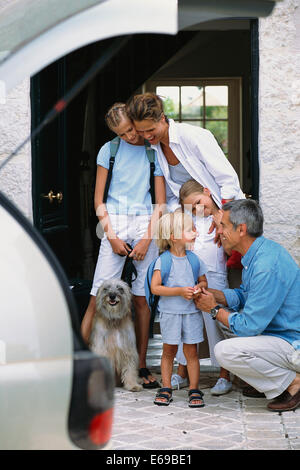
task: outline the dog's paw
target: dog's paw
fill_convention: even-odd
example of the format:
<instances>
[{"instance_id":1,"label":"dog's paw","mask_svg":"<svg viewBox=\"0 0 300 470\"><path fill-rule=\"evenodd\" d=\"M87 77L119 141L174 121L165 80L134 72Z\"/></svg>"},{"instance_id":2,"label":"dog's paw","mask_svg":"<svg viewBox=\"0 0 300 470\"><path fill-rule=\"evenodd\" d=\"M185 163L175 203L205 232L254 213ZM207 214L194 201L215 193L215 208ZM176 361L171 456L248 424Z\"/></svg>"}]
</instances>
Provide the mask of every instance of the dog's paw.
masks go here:
<instances>
[{"instance_id":1,"label":"dog's paw","mask_svg":"<svg viewBox=\"0 0 300 470\"><path fill-rule=\"evenodd\" d=\"M125 388L130 391L135 392L139 392L143 390L143 389L142 385L141 385L137 383L135 384L130 384L130 385L128 384L124 385L124 389Z\"/></svg>"}]
</instances>

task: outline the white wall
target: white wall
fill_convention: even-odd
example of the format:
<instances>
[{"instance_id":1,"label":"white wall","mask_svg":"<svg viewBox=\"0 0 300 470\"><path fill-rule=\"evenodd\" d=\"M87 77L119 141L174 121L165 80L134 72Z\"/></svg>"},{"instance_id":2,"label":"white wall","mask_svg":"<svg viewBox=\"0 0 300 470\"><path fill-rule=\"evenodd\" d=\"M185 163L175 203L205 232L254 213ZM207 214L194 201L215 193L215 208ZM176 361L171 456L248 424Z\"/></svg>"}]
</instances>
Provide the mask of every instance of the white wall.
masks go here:
<instances>
[{"instance_id":1,"label":"white wall","mask_svg":"<svg viewBox=\"0 0 300 470\"><path fill-rule=\"evenodd\" d=\"M5 97L0 104L0 164L4 161L17 146L26 139L30 132L31 126L30 93L30 80L28 79L13 90ZM31 146L29 141L21 150L0 172L0 189L23 213L27 217L32 220L32 205L31 182Z\"/></svg>"},{"instance_id":2,"label":"white wall","mask_svg":"<svg viewBox=\"0 0 300 470\"><path fill-rule=\"evenodd\" d=\"M297 262L300 263L300 0L285 0L276 5L275 9L270 17L259 21L260 64L259 121L260 191L260 200L265 218L265 236L274 240L285 246Z\"/></svg>"}]
</instances>

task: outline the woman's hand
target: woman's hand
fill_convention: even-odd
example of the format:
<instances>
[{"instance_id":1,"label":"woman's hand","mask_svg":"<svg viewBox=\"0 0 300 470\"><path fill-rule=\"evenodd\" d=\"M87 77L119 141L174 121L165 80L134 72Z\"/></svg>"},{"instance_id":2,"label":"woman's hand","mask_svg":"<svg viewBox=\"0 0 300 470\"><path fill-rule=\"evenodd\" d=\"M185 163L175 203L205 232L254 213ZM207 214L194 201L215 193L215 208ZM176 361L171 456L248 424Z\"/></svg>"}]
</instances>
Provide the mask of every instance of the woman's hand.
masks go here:
<instances>
[{"instance_id":1,"label":"woman's hand","mask_svg":"<svg viewBox=\"0 0 300 470\"><path fill-rule=\"evenodd\" d=\"M127 256L131 251L130 247L126 244L126 242L122 240L117 237L108 238L108 239L111 245L113 252L121 256Z\"/></svg>"},{"instance_id":2,"label":"woman's hand","mask_svg":"<svg viewBox=\"0 0 300 470\"><path fill-rule=\"evenodd\" d=\"M129 256L138 261L142 261L145 257L149 247L151 240L152 239L141 239L135 246Z\"/></svg>"}]
</instances>

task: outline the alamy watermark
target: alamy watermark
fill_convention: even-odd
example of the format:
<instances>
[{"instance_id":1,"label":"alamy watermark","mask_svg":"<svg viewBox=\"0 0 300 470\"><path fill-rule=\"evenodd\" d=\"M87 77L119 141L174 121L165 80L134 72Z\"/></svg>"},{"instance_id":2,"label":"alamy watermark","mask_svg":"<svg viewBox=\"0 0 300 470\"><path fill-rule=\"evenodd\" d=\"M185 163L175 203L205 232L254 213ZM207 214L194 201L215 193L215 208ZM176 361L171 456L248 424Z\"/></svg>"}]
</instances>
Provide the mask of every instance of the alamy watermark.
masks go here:
<instances>
[{"instance_id":1,"label":"alamy watermark","mask_svg":"<svg viewBox=\"0 0 300 470\"><path fill-rule=\"evenodd\" d=\"M142 215L151 217L154 212L162 214L173 211L169 211L166 204L153 204L151 208L147 206L140 204L138 206L130 207L130 211L126 214L127 203L127 199L125 196L114 208L114 212L109 214L105 204L101 204L97 207L96 212L97 217L100 219L96 227L96 235L100 240L106 235L111 239L116 239L117 237L115 233L118 229L118 225L112 229L111 219L114 218L115 223L122 225L122 229L123 233L129 233L134 223L134 219ZM197 229L201 227L201 218L203 221L204 215L204 206L199 204L197 208L197 213L193 221L197 220ZM184 205L184 212L192 216L192 205ZM156 222L151 228L152 238L155 238L155 226ZM125 216L129 216L127 220L127 227L124 228L123 221ZM179 205L177 210L181 210ZM115 221L119 216L119 220Z\"/></svg>"}]
</instances>

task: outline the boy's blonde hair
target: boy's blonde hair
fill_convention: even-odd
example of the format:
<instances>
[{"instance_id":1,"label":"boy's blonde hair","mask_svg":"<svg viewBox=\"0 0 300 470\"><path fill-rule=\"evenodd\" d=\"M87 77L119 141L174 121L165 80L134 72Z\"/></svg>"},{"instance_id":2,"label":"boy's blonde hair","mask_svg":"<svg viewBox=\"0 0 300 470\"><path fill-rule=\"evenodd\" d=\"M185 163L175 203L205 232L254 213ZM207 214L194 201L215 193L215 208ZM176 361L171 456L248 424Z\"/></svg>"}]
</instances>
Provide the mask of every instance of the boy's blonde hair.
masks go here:
<instances>
[{"instance_id":1,"label":"boy's blonde hair","mask_svg":"<svg viewBox=\"0 0 300 470\"><path fill-rule=\"evenodd\" d=\"M172 246L171 235L176 239L181 239L184 230L191 230L193 226L193 221L191 216L183 212L179 208L175 212L171 213L167 213L162 216L158 221L155 228L155 232L154 237L157 245L160 251L166 251Z\"/></svg>"}]
</instances>

